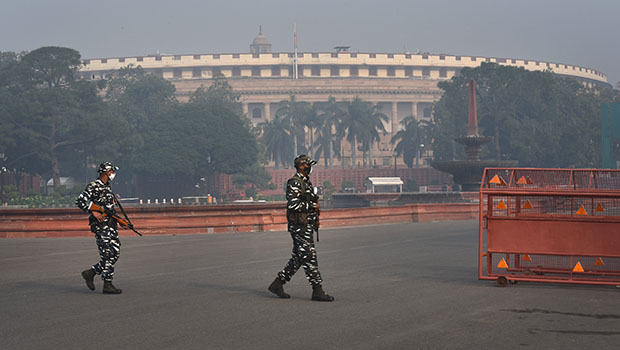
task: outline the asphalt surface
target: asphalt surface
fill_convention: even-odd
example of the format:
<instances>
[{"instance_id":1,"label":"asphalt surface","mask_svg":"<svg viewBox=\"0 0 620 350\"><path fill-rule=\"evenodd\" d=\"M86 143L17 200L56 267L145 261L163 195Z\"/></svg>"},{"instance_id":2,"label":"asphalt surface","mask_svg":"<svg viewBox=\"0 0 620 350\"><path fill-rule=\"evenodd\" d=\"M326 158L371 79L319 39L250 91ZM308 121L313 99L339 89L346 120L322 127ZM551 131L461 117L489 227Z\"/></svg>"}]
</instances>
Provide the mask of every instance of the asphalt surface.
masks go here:
<instances>
[{"instance_id":1,"label":"asphalt surface","mask_svg":"<svg viewBox=\"0 0 620 350\"><path fill-rule=\"evenodd\" d=\"M310 301L311 289L301 270L285 288L292 299L278 299L265 289L290 257L291 241L286 232L134 237L122 237L121 257L116 266L115 285L124 291L122 295L101 295L101 280L96 279L97 290L92 292L84 285L80 272L98 260L94 238L30 239L0 239L0 349L391 349L617 349L620 345L620 290L614 287L525 283L499 288L493 282L477 280L477 221L454 222L403 224L322 230L317 249L325 290L337 299L331 304Z\"/></svg>"}]
</instances>

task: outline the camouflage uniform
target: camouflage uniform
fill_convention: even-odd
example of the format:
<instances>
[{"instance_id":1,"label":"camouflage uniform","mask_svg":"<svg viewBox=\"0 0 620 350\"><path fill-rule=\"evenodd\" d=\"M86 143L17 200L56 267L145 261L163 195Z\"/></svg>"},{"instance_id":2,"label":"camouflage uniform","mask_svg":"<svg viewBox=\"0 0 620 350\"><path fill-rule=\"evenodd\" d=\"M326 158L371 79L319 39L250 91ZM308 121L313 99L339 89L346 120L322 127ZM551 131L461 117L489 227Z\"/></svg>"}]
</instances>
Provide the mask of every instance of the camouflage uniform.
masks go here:
<instances>
[{"instance_id":1,"label":"camouflage uniform","mask_svg":"<svg viewBox=\"0 0 620 350\"><path fill-rule=\"evenodd\" d=\"M104 217L104 221L100 222L91 214L89 218L90 227L95 236L101 260L96 264L91 267L95 273L101 275L104 281L112 281L114 272L114 265L119 257L121 244L119 238L117 230L117 221L107 216ZM80 194L76 200L76 205L81 209L87 212L91 202L101 207L110 212L115 213L114 204L114 196L109 185L104 183L101 179L98 179L88 184L85 190Z\"/></svg>"},{"instance_id":2,"label":"camouflage uniform","mask_svg":"<svg viewBox=\"0 0 620 350\"><path fill-rule=\"evenodd\" d=\"M283 270L278 273L278 278L284 282L288 282L298 269L303 265L307 278L313 286L319 286L322 282L321 274L318 269L318 265L316 251L314 243L313 231L318 228L319 211L317 210L318 204L318 196L314 193L312 184L309 178L298 172L287 182L286 196L287 198L287 211L288 229L293 240L293 245L292 256Z\"/></svg>"}]
</instances>

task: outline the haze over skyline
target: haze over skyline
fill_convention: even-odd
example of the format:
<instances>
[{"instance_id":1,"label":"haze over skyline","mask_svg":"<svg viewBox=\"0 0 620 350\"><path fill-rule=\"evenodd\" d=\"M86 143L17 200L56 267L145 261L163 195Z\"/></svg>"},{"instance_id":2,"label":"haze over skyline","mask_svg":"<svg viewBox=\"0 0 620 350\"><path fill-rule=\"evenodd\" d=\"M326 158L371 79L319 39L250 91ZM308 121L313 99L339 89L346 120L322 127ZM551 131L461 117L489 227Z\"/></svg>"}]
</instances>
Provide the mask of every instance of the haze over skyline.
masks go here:
<instances>
[{"instance_id":1,"label":"haze over skyline","mask_svg":"<svg viewBox=\"0 0 620 350\"><path fill-rule=\"evenodd\" d=\"M293 24L297 23L300 52L331 52L336 45L350 45L352 52L423 52L530 59L571 64L594 69L607 75L609 83L614 87L620 80L620 52L619 37L620 0L600 0L588 3L575 0L558 0L509 2L505 0L435 1L406 1L388 0L380 2L366 0L316 1L309 2L273 0L255 1L240 0L220 1L181 0L174 2L155 0L108 1L102 2L79 0L3 0L0 13L0 51L29 51L42 46L64 46L78 50L84 58L132 56L156 53L176 54L249 52L249 45L258 32L259 24L273 46L273 52L293 52Z\"/></svg>"}]
</instances>

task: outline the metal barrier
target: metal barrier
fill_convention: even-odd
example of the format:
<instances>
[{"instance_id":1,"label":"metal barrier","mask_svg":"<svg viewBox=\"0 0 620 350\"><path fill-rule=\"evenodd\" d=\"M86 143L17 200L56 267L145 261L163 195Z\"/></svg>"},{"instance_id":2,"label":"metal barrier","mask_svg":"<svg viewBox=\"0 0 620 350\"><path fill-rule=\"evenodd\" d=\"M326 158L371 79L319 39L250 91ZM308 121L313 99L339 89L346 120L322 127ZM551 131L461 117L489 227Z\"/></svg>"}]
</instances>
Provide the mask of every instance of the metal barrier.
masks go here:
<instances>
[{"instance_id":1,"label":"metal barrier","mask_svg":"<svg viewBox=\"0 0 620 350\"><path fill-rule=\"evenodd\" d=\"M479 280L496 280L499 286L524 281L616 285L620 285L620 170L593 169L486 168L484 172L480 192L479 257Z\"/></svg>"}]
</instances>

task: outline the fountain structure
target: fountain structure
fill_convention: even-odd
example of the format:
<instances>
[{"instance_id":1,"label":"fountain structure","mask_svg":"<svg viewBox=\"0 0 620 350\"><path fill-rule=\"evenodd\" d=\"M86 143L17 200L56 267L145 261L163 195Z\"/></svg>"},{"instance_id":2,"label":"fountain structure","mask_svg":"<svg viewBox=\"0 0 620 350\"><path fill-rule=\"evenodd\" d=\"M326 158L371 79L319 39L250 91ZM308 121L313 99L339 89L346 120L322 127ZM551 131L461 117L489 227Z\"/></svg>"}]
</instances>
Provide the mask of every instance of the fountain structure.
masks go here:
<instances>
[{"instance_id":1,"label":"fountain structure","mask_svg":"<svg viewBox=\"0 0 620 350\"><path fill-rule=\"evenodd\" d=\"M468 128L467 135L455 139L456 142L465 146L465 151L467 156L467 160L442 161L430 163L432 167L438 170L452 174L454 183L461 185L462 191L469 192L475 192L479 191L484 168L491 167L515 167L519 161L509 160L502 160L498 161L492 160L480 160L481 146L491 141L492 137L482 136L478 134L475 81L471 80L469 83L468 114Z\"/></svg>"}]
</instances>

